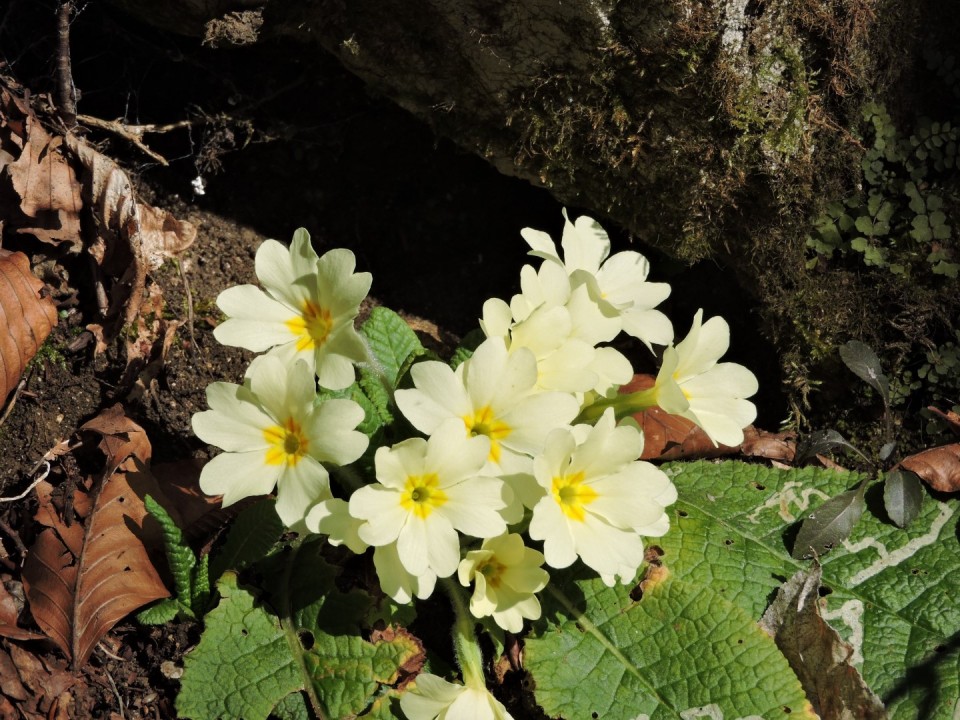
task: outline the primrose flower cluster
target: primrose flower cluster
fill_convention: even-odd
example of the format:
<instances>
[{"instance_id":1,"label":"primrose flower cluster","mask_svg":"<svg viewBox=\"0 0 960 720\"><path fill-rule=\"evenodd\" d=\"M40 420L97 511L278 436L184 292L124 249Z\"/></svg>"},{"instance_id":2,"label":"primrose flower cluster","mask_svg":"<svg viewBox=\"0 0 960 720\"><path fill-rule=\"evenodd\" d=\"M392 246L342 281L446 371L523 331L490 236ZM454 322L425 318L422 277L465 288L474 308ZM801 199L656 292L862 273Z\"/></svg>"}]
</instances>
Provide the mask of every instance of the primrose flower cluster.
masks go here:
<instances>
[{"instance_id":1,"label":"primrose flower cluster","mask_svg":"<svg viewBox=\"0 0 960 720\"><path fill-rule=\"evenodd\" d=\"M675 345L672 322L656 308L671 293L668 284L648 282L649 263L633 250L612 254L608 234L591 218L568 219L566 213L560 250L548 234L527 228L521 233L540 265L521 268L520 291L509 303L495 298L484 303L481 324L485 339L457 368L433 359L413 363L406 388L387 387L397 410L419 434L374 448L360 429L366 415L357 401L332 396L354 384L357 366L378 374L379 363L353 322L371 285L370 273L356 273L354 253L338 248L318 257L305 230L297 230L289 249L270 239L256 253L256 273L262 287L246 285L225 290L216 301L228 318L214 332L219 342L263 353L250 364L242 385L215 382L207 390L209 409L193 416L196 436L225 450L203 468L200 487L228 505L248 496L276 493L278 515L293 531L325 534L331 543L361 553L370 548L382 590L399 603L430 596L440 579L453 578L472 590L469 611L515 633L542 614L537 594L550 582L545 566L564 569L579 559L609 584L633 582L644 556L643 538L662 536L670 527L665 509L678 498L670 478L652 464L639 460L645 439L630 415L655 406L697 423L715 443L738 445L756 410L748 398L757 391L756 377L741 365L718 362L729 346L729 327L721 317L704 320L699 310L686 337ZM402 705L409 718L464 717L455 706L471 707L471 717L510 717L476 677L469 677L466 688L426 675ZM608 344L623 331L649 347L666 346L654 387L631 395L617 392L634 377L630 360ZM357 460L372 452L373 477L364 477ZM336 469L356 463L353 473Z\"/></svg>"}]
</instances>

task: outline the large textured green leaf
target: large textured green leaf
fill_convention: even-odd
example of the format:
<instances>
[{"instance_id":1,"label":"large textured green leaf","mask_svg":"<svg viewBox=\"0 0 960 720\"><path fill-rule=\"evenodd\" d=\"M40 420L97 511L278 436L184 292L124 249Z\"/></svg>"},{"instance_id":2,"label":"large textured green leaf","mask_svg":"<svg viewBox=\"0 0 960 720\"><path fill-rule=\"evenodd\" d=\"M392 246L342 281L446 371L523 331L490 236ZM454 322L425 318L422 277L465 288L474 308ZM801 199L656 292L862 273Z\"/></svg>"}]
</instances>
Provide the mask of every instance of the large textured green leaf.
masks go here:
<instances>
[{"instance_id":1,"label":"large textured green leaf","mask_svg":"<svg viewBox=\"0 0 960 720\"><path fill-rule=\"evenodd\" d=\"M886 702L892 718L954 719L960 711L960 546L958 539L959 500L926 498L915 521L905 530L880 520L873 511L883 506L877 487L866 495L868 508L850 536L822 559L826 618L855 650L851 661L862 673L867 684ZM672 509L672 528L666 536L655 541L664 551L662 561L681 581L710 588L759 619L777 588L797 571L810 565L789 557L796 523L830 498L855 486L863 476L812 468L786 471L733 462L722 463L698 462L666 466L678 488L680 499Z\"/></svg>"},{"instance_id":2,"label":"large textured green leaf","mask_svg":"<svg viewBox=\"0 0 960 720\"><path fill-rule=\"evenodd\" d=\"M426 352L413 330L399 315L385 307L379 306L373 309L368 320L363 323L361 331L368 341L373 353L380 364L386 381L395 388L402 371L413 357Z\"/></svg>"},{"instance_id":3,"label":"large textured green leaf","mask_svg":"<svg viewBox=\"0 0 960 720\"><path fill-rule=\"evenodd\" d=\"M206 618L206 626L199 645L187 655L177 709L180 716L197 720L225 717L241 717L245 720L264 720L275 707L282 716L294 716L299 702L284 699L291 694L303 690L315 713L331 719L355 716L372 706L385 687L396 682L400 666L420 651L407 637L373 643L362 640L356 621L365 614L369 601L361 592L342 593L333 585L336 572L319 557L319 541L277 555L264 569L271 592L269 605L248 590L237 586L236 575L227 571L218 585L222 601Z\"/></svg>"},{"instance_id":4,"label":"large textured green leaf","mask_svg":"<svg viewBox=\"0 0 960 720\"><path fill-rule=\"evenodd\" d=\"M216 581L227 570L239 572L254 562L264 557L277 542L285 528L275 509L275 499L265 498L243 509L232 522L223 546L213 554L209 568L209 576Z\"/></svg>"},{"instance_id":5,"label":"large textured green leaf","mask_svg":"<svg viewBox=\"0 0 960 720\"><path fill-rule=\"evenodd\" d=\"M760 630L753 616L709 587L693 585L671 577L668 569L655 569L655 579L644 583L641 598L633 600L628 586L609 588L585 570L563 579L556 576L544 593L544 620L537 623L525 646L525 666L534 679L536 699L548 715L573 720L600 718L618 720L707 717L712 718L815 718L799 683L772 639Z\"/></svg>"}]
</instances>

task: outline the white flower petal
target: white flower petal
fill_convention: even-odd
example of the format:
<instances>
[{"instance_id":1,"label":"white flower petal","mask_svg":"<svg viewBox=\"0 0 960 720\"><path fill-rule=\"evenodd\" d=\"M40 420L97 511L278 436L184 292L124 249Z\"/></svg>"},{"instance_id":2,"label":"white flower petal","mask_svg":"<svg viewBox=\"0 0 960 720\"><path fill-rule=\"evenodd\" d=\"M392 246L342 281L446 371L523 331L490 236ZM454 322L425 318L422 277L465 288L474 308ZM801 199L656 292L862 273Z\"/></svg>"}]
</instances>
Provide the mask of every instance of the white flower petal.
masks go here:
<instances>
[{"instance_id":1,"label":"white flower petal","mask_svg":"<svg viewBox=\"0 0 960 720\"><path fill-rule=\"evenodd\" d=\"M502 299L492 298L485 301L482 311L482 318L479 324L487 337L508 337L513 320L510 308Z\"/></svg>"},{"instance_id":2,"label":"white flower petal","mask_svg":"<svg viewBox=\"0 0 960 720\"><path fill-rule=\"evenodd\" d=\"M349 502L349 511L351 516L368 522L358 528L358 534L363 541L374 546L386 545L395 541L407 522L408 514L401 506L399 493L375 484L359 488L351 496Z\"/></svg>"},{"instance_id":3,"label":"white flower petal","mask_svg":"<svg viewBox=\"0 0 960 720\"><path fill-rule=\"evenodd\" d=\"M575 397L569 393L545 392L524 398L501 417L513 430L509 437L503 440L503 444L511 449L534 456L542 450L547 435L551 430L568 424L576 417L580 410L579 404Z\"/></svg>"},{"instance_id":4,"label":"white flower petal","mask_svg":"<svg viewBox=\"0 0 960 720\"><path fill-rule=\"evenodd\" d=\"M308 453L319 461L335 463L342 466L354 462L365 452L369 444L369 437L353 429L364 419L364 410L355 402L348 399L333 398L326 401L315 410L304 424L304 430L310 441Z\"/></svg>"},{"instance_id":5,"label":"white flower petal","mask_svg":"<svg viewBox=\"0 0 960 720\"><path fill-rule=\"evenodd\" d=\"M222 506L226 507L246 497L264 495L272 492L282 469L280 465L268 465L264 462L265 454L261 451L224 453L215 457L202 468L199 483L203 492L209 495L223 495Z\"/></svg>"},{"instance_id":6,"label":"white flower petal","mask_svg":"<svg viewBox=\"0 0 960 720\"><path fill-rule=\"evenodd\" d=\"M275 240L266 240L257 250L255 261L255 269L257 276L264 288L275 298L295 309L299 310L304 300L310 297L309 289L304 286L302 279L306 277L315 277L317 256L310 246L309 236L301 229L295 233L294 240L289 249ZM304 252L309 252L309 256L304 257Z\"/></svg>"},{"instance_id":7,"label":"white flower petal","mask_svg":"<svg viewBox=\"0 0 960 720\"><path fill-rule=\"evenodd\" d=\"M305 519L305 524L310 531L314 533L326 534L331 545L338 546L344 543L353 553L362 554L368 546L360 537L358 531L362 522L349 514L349 506L347 502L338 498L330 498L319 503L312 507Z\"/></svg>"},{"instance_id":8,"label":"white flower petal","mask_svg":"<svg viewBox=\"0 0 960 720\"><path fill-rule=\"evenodd\" d=\"M473 408L461 381L449 367L442 362L428 361L415 364L411 369L411 375L416 389L397 390L395 394L395 400L399 409L410 423L418 430L426 434L432 434L441 423L452 418L460 418L472 414Z\"/></svg>"},{"instance_id":9,"label":"white flower petal","mask_svg":"<svg viewBox=\"0 0 960 720\"><path fill-rule=\"evenodd\" d=\"M448 490L448 502L436 511L446 517L452 526L466 535L483 538L493 537L502 534L506 528L506 524L502 516L496 511L504 506L501 489L503 482L497 478L475 478L458 484Z\"/></svg>"},{"instance_id":10,"label":"white flower petal","mask_svg":"<svg viewBox=\"0 0 960 720\"><path fill-rule=\"evenodd\" d=\"M277 481L277 496L276 511L286 526L291 527L302 521L313 504L331 498L328 472L310 456L303 456L294 465L284 468Z\"/></svg>"},{"instance_id":11,"label":"white flower petal","mask_svg":"<svg viewBox=\"0 0 960 720\"><path fill-rule=\"evenodd\" d=\"M623 329L627 334L640 340L650 349L651 344L668 345L674 340L674 332L672 323L667 316L658 310L646 309L631 309L623 312L622 316Z\"/></svg>"},{"instance_id":12,"label":"white flower petal","mask_svg":"<svg viewBox=\"0 0 960 720\"><path fill-rule=\"evenodd\" d=\"M414 596L424 600L431 595L435 587L436 575L429 571L418 577L412 575L405 570L399 559L396 542L385 546L377 547L374 552L374 564L383 592L397 602L405 604L411 602Z\"/></svg>"},{"instance_id":13,"label":"white flower petal","mask_svg":"<svg viewBox=\"0 0 960 720\"><path fill-rule=\"evenodd\" d=\"M262 431L272 425L273 421L257 405L242 398L249 397L250 393L241 386L228 383L214 383L207 387L208 404L217 409L196 413L192 419L193 432L203 441L231 452L265 449L269 445Z\"/></svg>"}]
</instances>

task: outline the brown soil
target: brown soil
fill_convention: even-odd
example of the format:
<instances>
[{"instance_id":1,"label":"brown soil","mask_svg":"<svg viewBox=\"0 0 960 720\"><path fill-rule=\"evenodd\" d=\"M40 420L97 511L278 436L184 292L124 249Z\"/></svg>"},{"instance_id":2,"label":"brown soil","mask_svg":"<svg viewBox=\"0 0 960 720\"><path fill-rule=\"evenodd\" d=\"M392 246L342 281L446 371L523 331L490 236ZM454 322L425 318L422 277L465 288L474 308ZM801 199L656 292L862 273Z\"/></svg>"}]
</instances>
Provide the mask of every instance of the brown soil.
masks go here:
<instances>
[{"instance_id":1,"label":"brown soil","mask_svg":"<svg viewBox=\"0 0 960 720\"><path fill-rule=\"evenodd\" d=\"M526 247L518 235L524 225L559 232L560 208L545 191L499 175L480 160L438 139L398 109L373 96L328 58L289 53L282 47L215 49L139 26L94 2L87 4L72 27L74 79L81 92L80 111L103 118L160 123L224 112L231 117L186 131L146 137L149 145L173 160L169 168L158 167L121 140L97 132L89 136L139 176L143 197L200 228L195 244L176 263L168 262L149 278L164 292L165 318L183 323L157 376L139 396L124 380L123 342L115 340L103 354L95 355L83 328L97 320L89 266L60 258L56 270L77 293L78 304L62 306L63 319L24 375L27 381L0 428L0 496L18 495L36 474L42 455L107 406L121 401L128 415L145 428L153 446L153 463L207 457L209 449L190 433L191 415L205 408L204 389L211 381L239 381L251 354L216 344L211 330L221 318L214 301L227 286L255 281L252 258L264 237L288 239L296 226L308 227L319 251L343 245L357 252L359 269L374 272L374 295L387 306L432 320L456 336L473 329L485 298L515 293ZM41 711L59 718L171 718L183 653L198 641L199 627L190 623L147 628L130 619L110 632L82 672L71 704ZM697 306L729 317L734 325L734 352L766 380L759 424L773 428L783 417L774 352L755 337L745 295L714 267L680 268L654 256L655 279L670 279L675 291L667 309L681 334ZM13 1L0 19L0 33L7 72L37 95L53 91L54 2ZM18 569L37 532L32 520L37 501L29 494L24 500L0 504L0 576L14 596L21 592ZM36 263L54 256L52 249L5 232L2 247L27 251ZM0 639L0 650L17 642L53 667L64 661L53 645ZM199 173L208 181L207 195L193 195L190 182ZM62 464L53 462L48 479L56 485L67 476ZM628 246L628 239L611 227L618 250ZM632 347L639 371L646 355Z\"/></svg>"}]
</instances>

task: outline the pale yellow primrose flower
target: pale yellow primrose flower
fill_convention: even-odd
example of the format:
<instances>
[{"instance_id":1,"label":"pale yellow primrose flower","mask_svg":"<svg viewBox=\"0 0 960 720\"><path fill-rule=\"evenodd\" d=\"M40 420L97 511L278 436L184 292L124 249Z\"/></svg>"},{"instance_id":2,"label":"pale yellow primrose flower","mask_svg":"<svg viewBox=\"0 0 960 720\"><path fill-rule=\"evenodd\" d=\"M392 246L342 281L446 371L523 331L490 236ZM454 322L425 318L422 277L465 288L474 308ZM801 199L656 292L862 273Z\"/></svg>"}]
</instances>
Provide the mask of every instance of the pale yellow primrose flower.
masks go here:
<instances>
[{"instance_id":1,"label":"pale yellow primrose flower","mask_svg":"<svg viewBox=\"0 0 960 720\"><path fill-rule=\"evenodd\" d=\"M502 339L493 337L483 342L469 359L453 370L445 363L430 361L415 364L410 370L415 389L398 390L395 394L396 403L402 413L417 430L430 435L442 424L452 419L462 421L465 436L486 436L491 443L486 473L500 476L531 471L529 456L539 454L549 430L572 422L579 411L579 404L571 394L556 392L536 393L537 365L534 355L525 348L509 354Z\"/></svg>"},{"instance_id":2,"label":"pale yellow primrose flower","mask_svg":"<svg viewBox=\"0 0 960 720\"><path fill-rule=\"evenodd\" d=\"M419 577L430 571L445 578L455 571L460 558L459 532L482 539L503 533L507 525L499 512L505 506L503 480L480 475L490 452L490 442L486 436L466 437L461 420L442 424L429 439L412 438L390 447L379 447L375 456L377 483L359 488L352 495L349 502L350 515L366 521L358 530L359 537L368 544L378 547L396 542L399 560L409 574Z\"/></svg>"},{"instance_id":3,"label":"pale yellow primrose flower","mask_svg":"<svg viewBox=\"0 0 960 720\"><path fill-rule=\"evenodd\" d=\"M530 254L562 267L570 277L573 287L585 282L607 315L619 315L624 331L650 347L652 343L666 345L674 339L671 321L661 312L653 309L670 295L670 284L645 282L649 272L649 263L643 255L634 251L623 251L610 256L611 243L607 234L594 219L581 215L573 224L563 210L565 222L561 243L565 256L561 259L554 242L547 233L527 228L521 231L521 235L532 249Z\"/></svg>"},{"instance_id":4,"label":"pale yellow primrose flower","mask_svg":"<svg viewBox=\"0 0 960 720\"><path fill-rule=\"evenodd\" d=\"M296 231L289 249L273 239L265 241L256 253L255 269L263 289L248 284L229 288L220 293L216 303L229 318L214 329L215 338L224 345L244 347L257 353L273 348L269 353L288 364L302 358L317 375L322 386L332 389L343 389L354 382L353 363L366 359L365 348L353 325L360 304L369 291L372 280L370 273L355 273L355 255L347 249L333 249L319 258L313 249L307 231L301 228Z\"/></svg>"},{"instance_id":5,"label":"pale yellow primrose flower","mask_svg":"<svg viewBox=\"0 0 960 720\"><path fill-rule=\"evenodd\" d=\"M632 581L643 559L643 536L662 536L669 529L669 520L664 508L677 500L676 488L664 473L649 463L636 460L643 450L643 436L637 427L629 423L617 426L612 409L607 409L595 426L577 425L572 428L555 430L548 436L544 452L534 460L535 478L547 493L534 508L529 530L530 538L543 541L546 563L555 568L566 568L579 556L584 563L596 571L608 586L613 586L617 575L625 585Z\"/></svg>"},{"instance_id":6,"label":"pale yellow primrose flower","mask_svg":"<svg viewBox=\"0 0 960 720\"><path fill-rule=\"evenodd\" d=\"M524 348L533 353L537 364L536 388L541 391L554 391L580 394L593 391L603 394L614 387L627 383L634 376L631 364L621 353L610 347L593 347L598 338L590 330L590 317L597 318L579 298L586 298L590 302L587 293L574 291L578 301L561 306L553 306L546 302L536 307L521 321L515 323L511 308L502 300L494 298L484 302L481 326L488 338L501 338L512 354Z\"/></svg>"},{"instance_id":7,"label":"pale yellow primrose flower","mask_svg":"<svg viewBox=\"0 0 960 720\"><path fill-rule=\"evenodd\" d=\"M757 379L750 370L736 363L718 363L719 358L728 350L730 339L729 327L724 318L717 316L702 324L703 309L697 311L689 335L674 347L666 348L656 381L654 396L658 405L667 412L685 417L700 426L714 443L736 446L743 442L743 429L756 419L756 406L744 398L752 396L758 389Z\"/></svg>"},{"instance_id":8,"label":"pale yellow primrose flower","mask_svg":"<svg viewBox=\"0 0 960 720\"><path fill-rule=\"evenodd\" d=\"M506 709L486 688L465 686L448 682L437 676L421 672L416 678L414 686L400 697L400 706L407 720L513 720Z\"/></svg>"},{"instance_id":9,"label":"pale yellow primrose flower","mask_svg":"<svg viewBox=\"0 0 960 720\"><path fill-rule=\"evenodd\" d=\"M470 604L470 612L477 618L491 616L500 627L512 633L518 633L522 630L524 618L535 620L541 616L540 604L534 593L538 592L546 586L550 576L541 568L545 557L539 552L526 547L520 535L511 533L485 540L481 549L468 552L458 567L458 577L461 584L467 586L473 581L475 585Z\"/></svg>"},{"instance_id":10,"label":"pale yellow primrose flower","mask_svg":"<svg viewBox=\"0 0 960 720\"><path fill-rule=\"evenodd\" d=\"M228 506L246 497L266 494L277 489L277 513L288 527L301 521L312 505L330 497L328 472L320 463L349 464L361 456L369 442L365 435L352 429L363 420L364 410L352 400L331 399L316 407L316 383L314 374L303 360L287 366L272 356L260 356L250 365L244 385L220 382L208 385L206 393L210 410L197 413L192 418L193 430L200 439L225 450L202 468L200 487L206 494L223 495L223 506Z\"/></svg>"}]
</instances>

